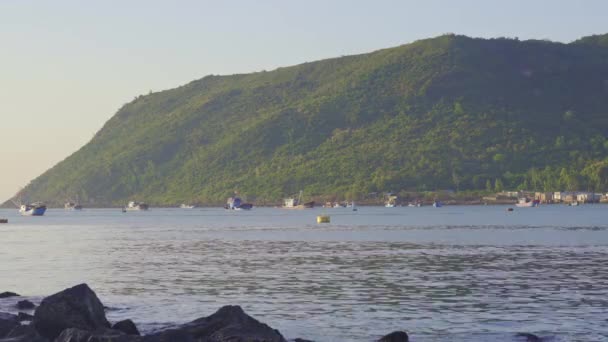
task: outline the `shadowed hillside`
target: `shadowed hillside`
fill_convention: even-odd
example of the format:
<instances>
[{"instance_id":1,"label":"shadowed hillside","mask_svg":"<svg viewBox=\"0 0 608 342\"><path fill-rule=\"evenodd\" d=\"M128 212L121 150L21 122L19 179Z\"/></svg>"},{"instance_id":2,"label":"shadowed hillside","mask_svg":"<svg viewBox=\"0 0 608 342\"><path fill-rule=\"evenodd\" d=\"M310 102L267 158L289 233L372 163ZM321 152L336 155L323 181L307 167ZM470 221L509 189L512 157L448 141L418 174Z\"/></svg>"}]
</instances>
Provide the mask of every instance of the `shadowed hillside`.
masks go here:
<instances>
[{"instance_id":1,"label":"shadowed hillside","mask_svg":"<svg viewBox=\"0 0 608 342\"><path fill-rule=\"evenodd\" d=\"M608 171L608 86L608 35L587 37L570 44L506 39L474 39L463 36L447 35L367 54L325 60L264 72L226 76L208 76L175 89L140 96L122 107L84 147L30 183L23 191L24 198L61 205L66 199L78 197L82 202L97 205L119 205L130 199L145 200L156 205L171 205L183 202L218 203L237 190L253 200L274 202L301 189L310 196L331 195L359 198L367 193L391 190L484 189L487 183L531 189L578 188L606 190Z\"/></svg>"}]
</instances>

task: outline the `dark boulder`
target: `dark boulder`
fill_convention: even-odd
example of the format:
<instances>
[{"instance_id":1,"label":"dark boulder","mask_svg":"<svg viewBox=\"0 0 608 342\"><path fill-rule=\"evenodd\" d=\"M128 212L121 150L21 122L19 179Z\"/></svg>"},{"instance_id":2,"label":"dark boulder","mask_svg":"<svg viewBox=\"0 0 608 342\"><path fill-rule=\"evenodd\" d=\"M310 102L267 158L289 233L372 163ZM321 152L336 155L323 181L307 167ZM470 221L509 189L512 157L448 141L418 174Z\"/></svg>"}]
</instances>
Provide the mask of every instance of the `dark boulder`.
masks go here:
<instances>
[{"instance_id":1,"label":"dark boulder","mask_svg":"<svg viewBox=\"0 0 608 342\"><path fill-rule=\"evenodd\" d=\"M32 321L33 319L33 315L27 314L29 313L19 312L17 315L18 320L22 322L25 321Z\"/></svg>"},{"instance_id":2,"label":"dark boulder","mask_svg":"<svg viewBox=\"0 0 608 342\"><path fill-rule=\"evenodd\" d=\"M384 336L377 341L380 342L407 342L409 341L409 337L407 333L403 331L396 331Z\"/></svg>"},{"instance_id":3,"label":"dark boulder","mask_svg":"<svg viewBox=\"0 0 608 342\"><path fill-rule=\"evenodd\" d=\"M105 316L104 307L94 292L85 284L81 284L67 289L43 299L39 306L34 313L33 325L41 335L50 339L54 339L66 329L71 328L75 328L92 331L98 329L110 328L110 325Z\"/></svg>"},{"instance_id":4,"label":"dark boulder","mask_svg":"<svg viewBox=\"0 0 608 342\"><path fill-rule=\"evenodd\" d=\"M147 336L143 341L148 342L185 341L226 342L286 342L283 336L277 331L265 324L261 323L245 313L240 306L224 306L211 316L198 319L174 329ZM179 339L176 337L169 339L168 334L176 335L181 334Z\"/></svg>"},{"instance_id":5,"label":"dark boulder","mask_svg":"<svg viewBox=\"0 0 608 342\"><path fill-rule=\"evenodd\" d=\"M12 297L16 297L21 295L18 294L13 292L7 292L9 291L0 293L0 299Z\"/></svg>"},{"instance_id":6,"label":"dark boulder","mask_svg":"<svg viewBox=\"0 0 608 342\"><path fill-rule=\"evenodd\" d=\"M138 336L127 335L120 331L109 329L99 329L92 331L88 331L75 328L70 328L63 331L53 342L141 342L142 338Z\"/></svg>"},{"instance_id":7,"label":"dark boulder","mask_svg":"<svg viewBox=\"0 0 608 342\"><path fill-rule=\"evenodd\" d=\"M518 339L518 341L533 342L541 342L544 340L543 339L533 334L529 333L517 333L516 336Z\"/></svg>"},{"instance_id":8,"label":"dark boulder","mask_svg":"<svg viewBox=\"0 0 608 342\"><path fill-rule=\"evenodd\" d=\"M16 315L14 315L7 313L1 313L0 311L0 338L2 338L6 336L13 328L19 325L20 325L20 323Z\"/></svg>"},{"instance_id":9,"label":"dark boulder","mask_svg":"<svg viewBox=\"0 0 608 342\"><path fill-rule=\"evenodd\" d=\"M0 339L0 342L48 342L49 340L39 335L37 331L33 327L29 325L18 325L9 332L5 339Z\"/></svg>"},{"instance_id":10,"label":"dark boulder","mask_svg":"<svg viewBox=\"0 0 608 342\"><path fill-rule=\"evenodd\" d=\"M30 310L35 308L36 307L35 304L28 300L20 300L22 301L18 301L16 305L17 309L22 310Z\"/></svg>"},{"instance_id":11,"label":"dark boulder","mask_svg":"<svg viewBox=\"0 0 608 342\"><path fill-rule=\"evenodd\" d=\"M112 329L121 331L128 335L140 335L140 333L135 325L132 320L128 319L115 323L112 327Z\"/></svg>"},{"instance_id":12,"label":"dark boulder","mask_svg":"<svg viewBox=\"0 0 608 342\"><path fill-rule=\"evenodd\" d=\"M143 337L143 342L195 342L194 337L187 332L182 330L176 329L169 329L161 332Z\"/></svg>"}]
</instances>

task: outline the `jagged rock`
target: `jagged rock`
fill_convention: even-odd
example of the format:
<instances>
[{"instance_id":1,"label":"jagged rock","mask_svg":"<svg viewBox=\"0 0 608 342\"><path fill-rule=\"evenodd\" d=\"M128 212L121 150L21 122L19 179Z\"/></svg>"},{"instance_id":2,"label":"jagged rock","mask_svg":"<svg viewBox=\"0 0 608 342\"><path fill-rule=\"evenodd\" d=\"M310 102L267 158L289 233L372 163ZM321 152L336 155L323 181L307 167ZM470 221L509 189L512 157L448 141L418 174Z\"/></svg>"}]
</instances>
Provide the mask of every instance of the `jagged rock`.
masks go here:
<instances>
[{"instance_id":1,"label":"jagged rock","mask_svg":"<svg viewBox=\"0 0 608 342\"><path fill-rule=\"evenodd\" d=\"M519 341L532 342L541 342L544 340L543 339L533 334L529 333L517 333L516 336L517 337L519 338Z\"/></svg>"},{"instance_id":2,"label":"jagged rock","mask_svg":"<svg viewBox=\"0 0 608 342\"><path fill-rule=\"evenodd\" d=\"M0 293L0 299L12 297L20 296L19 294L12 292L7 291L5 292Z\"/></svg>"},{"instance_id":3,"label":"jagged rock","mask_svg":"<svg viewBox=\"0 0 608 342\"><path fill-rule=\"evenodd\" d=\"M261 323L245 313L240 306L224 306L211 316L200 318L177 328L165 331L145 337L144 342L194 341L217 342L286 342L283 336L277 331L265 324Z\"/></svg>"},{"instance_id":4,"label":"jagged rock","mask_svg":"<svg viewBox=\"0 0 608 342\"><path fill-rule=\"evenodd\" d=\"M12 329L5 339L0 339L0 342L48 342L49 340L39 335L37 331L33 327L29 325L19 325Z\"/></svg>"},{"instance_id":5,"label":"jagged rock","mask_svg":"<svg viewBox=\"0 0 608 342\"><path fill-rule=\"evenodd\" d=\"M7 313L1 313L0 311L0 338L2 338L6 336L13 328L19 325L20 325L20 323L16 315L14 315Z\"/></svg>"},{"instance_id":6,"label":"jagged rock","mask_svg":"<svg viewBox=\"0 0 608 342\"><path fill-rule=\"evenodd\" d=\"M377 341L380 342L407 342L409 341L409 337L407 333L403 331L396 331L384 336Z\"/></svg>"},{"instance_id":7,"label":"jagged rock","mask_svg":"<svg viewBox=\"0 0 608 342\"><path fill-rule=\"evenodd\" d=\"M94 292L85 284L81 284L67 289L48 297L44 298L35 312L32 324L41 335L50 339L54 339L66 329L71 328L77 328L90 331L98 329L110 328L110 325L105 316L104 307Z\"/></svg>"},{"instance_id":8,"label":"jagged rock","mask_svg":"<svg viewBox=\"0 0 608 342\"><path fill-rule=\"evenodd\" d=\"M111 329L99 329L92 331L88 331L75 328L70 328L63 331L53 342L141 342L142 338L139 336L127 335L120 331Z\"/></svg>"},{"instance_id":9,"label":"jagged rock","mask_svg":"<svg viewBox=\"0 0 608 342\"><path fill-rule=\"evenodd\" d=\"M19 312L17 315L18 320L22 322L25 321L32 321L33 319L33 315L28 314L23 312Z\"/></svg>"},{"instance_id":10,"label":"jagged rock","mask_svg":"<svg viewBox=\"0 0 608 342\"><path fill-rule=\"evenodd\" d=\"M33 309L36 307L35 304L28 300L22 300L17 302L16 307L20 310L28 310Z\"/></svg>"},{"instance_id":11,"label":"jagged rock","mask_svg":"<svg viewBox=\"0 0 608 342\"><path fill-rule=\"evenodd\" d=\"M135 325L132 320L128 319L115 323L112 327L112 329L121 331L128 335L140 335L140 333Z\"/></svg>"},{"instance_id":12,"label":"jagged rock","mask_svg":"<svg viewBox=\"0 0 608 342\"><path fill-rule=\"evenodd\" d=\"M159 333L154 334L143 337L143 342L178 342L176 341L183 342L195 342L194 337L187 332L182 330L174 329L168 329L170 330L165 330Z\"/></svg>"}]
</instances>

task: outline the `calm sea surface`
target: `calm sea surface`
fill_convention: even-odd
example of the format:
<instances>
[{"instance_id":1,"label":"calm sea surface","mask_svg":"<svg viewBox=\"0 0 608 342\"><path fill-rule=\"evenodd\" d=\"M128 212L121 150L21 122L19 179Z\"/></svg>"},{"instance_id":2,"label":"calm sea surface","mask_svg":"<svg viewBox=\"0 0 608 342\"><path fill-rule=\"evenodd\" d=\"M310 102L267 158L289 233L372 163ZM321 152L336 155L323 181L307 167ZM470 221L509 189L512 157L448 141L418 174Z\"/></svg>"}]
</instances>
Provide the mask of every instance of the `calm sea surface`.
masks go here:
<instances>
[{"instance_id":1,"label":"calm sea surface","mask_svg":"<svg viewBox=\"0 0 608 342\"><path fill-rule=\"evenodd\" d=\"M44 217L20 217L15 210L0 210L0 217L9 218L9 224L0 224L0 291L16 291L35 300L79 283L87 282L109 308L110 321L131 317L145 332L211 314L222 305L238 304L254 317L280 330L288 338L302 337L319 341L369 341L396 329L408 330L413 341L515 341L514 332L529 332L548 337L552 341L608 341L608 205L569 207L556 205L507 211L504 206L458 206L410 208L360 207L358 212L342 209L285 210L260 207L248 212L229 212L222 209L152 209L147 212L122 213L117 209L86 209L80 212L49 209ZM316 216L324 212L331 215L331 224L316 225ZM0 311L11 311L11 300L0 300Z\"/></svg>"}]
</instances>

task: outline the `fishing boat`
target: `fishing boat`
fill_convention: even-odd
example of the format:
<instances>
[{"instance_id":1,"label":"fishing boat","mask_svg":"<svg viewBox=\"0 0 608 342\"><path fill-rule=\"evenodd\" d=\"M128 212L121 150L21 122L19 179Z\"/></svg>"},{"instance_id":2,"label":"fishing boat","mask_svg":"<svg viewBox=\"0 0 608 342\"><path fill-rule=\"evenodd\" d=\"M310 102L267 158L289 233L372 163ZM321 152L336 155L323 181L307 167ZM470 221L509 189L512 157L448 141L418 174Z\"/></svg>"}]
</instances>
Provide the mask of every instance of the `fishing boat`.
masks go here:
<instances>
[{"instance_id":1,"label":"fishing boat","mask_svg":"<svg viewBox=\"0 0 608 342\"><path fill-rule=\"evenodd\" d=\"M182 209L191 209L195 208L195 205L190 205L183 203L180 205L181 210Z\"/></svg>"},{"instance_id":2,"label":"fishing boat","mask_svg":"<svg viewBox=\"0 0 608 342\"><path fill-rule=\"evenodd\" d=\"M416 202L411 202L406 206L411 207L421 207L422 203L419 201L414 201Z\"/></svg>"},{"instance_id":3,"label":"fishing boat","mask_svg":"<svg viewBox=\"0 0 608 342\"><path fill-rule=\"evenodd\" d=\"M149 209L149 208L148 204L141 202L134 201L130 201L126 207L125 206L124 211L144 211Z\"/></svg>"},{"instance_id":4,"label":"fishing boat","mask_svg":"<svg viewBox=\"0 0 608 342\"><path fill-rule=\"evenodd\" d=\"M340 203L341 202L337 202L333 204L333 208L346 208L348 206L348 202L344 202Z\"/></svg>"},{"instance_id":5,"label":"fishing boat","mask_svg":"<svg viewBox=\"0 0 608 342\"><path fill-rule=\"evenodd\" d=\"M385 207L389 208L393 208L397 206L397 199L398 197L393 195L389 195L387 200L385 203Z\"/></svg>"},{"instance_id":6,"label":"fishing boat","mask_svg":"<svg viewBox=\"0 0 608 342\"><path fill-rule=\"evenodd\" d=\"M64 208L67 210L82 210L83 206L79 204L71 201L69 201L64 204Z\"/></svg>"},{"instance_id":7,"label":"fishing boat","mask_svg":"<svg viewBox=\"0 0 608 342\"><path fill-rule=\"evenodd\" d=\"M229 197L224 207L224 208L228 210L249 210L253 208L253 204L251 203L244 203L241 198L237 197Z\"/></svg>"},{"instance_id":8,"label":"fishing boat","mask_svg":"<svg viewBox=\"0 0 608 342\"><path fill-rule=\"evenodd\" d=\"M286 198L284 199L284 203L282 208L287 209L307 209L314 208L315 202L315 201L306 202L302 202L303 191L300 191L298 197L299 198Z\"/></svg>"},{"instance_id":9,"label":"fishing boat","mask_svg":"<svg viewBox=\"0 0 608 342\"><path fill-rule=\"evenodd\" d=\"M27 204L22 204L20 207L19 211L21 215L26 216L43 216L47 209L46 205L40 202L33 202L35 203Z\"/></svg>"},{"instance_id":10,"label":"fishing boat","mask_svg":"<svg viewBox=\"0 0 608 342\"><path fill-rule=\"evenodd\" d=\"M518 207L536 207L539 205L540 201L535 199L536 200L530 200L529 198L525 197L524 198L520 198L518 201L515 205Z\"/></svg>"},{"instance_id":11,"label":"fishing boat","mask_svg":"<svg viewBox=\"0 0 608 342\"><path fill-rule=\"evenodd\" d=\"M443 205L440 201L436 200L433 203L433 207L438 208L443 206Z\"/></svg>"}]
</instances>

